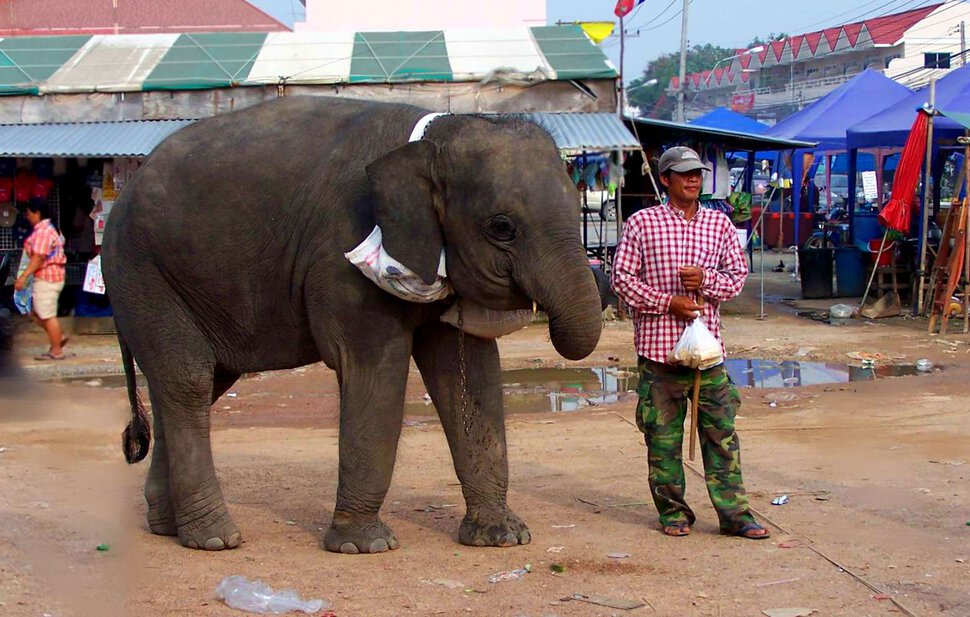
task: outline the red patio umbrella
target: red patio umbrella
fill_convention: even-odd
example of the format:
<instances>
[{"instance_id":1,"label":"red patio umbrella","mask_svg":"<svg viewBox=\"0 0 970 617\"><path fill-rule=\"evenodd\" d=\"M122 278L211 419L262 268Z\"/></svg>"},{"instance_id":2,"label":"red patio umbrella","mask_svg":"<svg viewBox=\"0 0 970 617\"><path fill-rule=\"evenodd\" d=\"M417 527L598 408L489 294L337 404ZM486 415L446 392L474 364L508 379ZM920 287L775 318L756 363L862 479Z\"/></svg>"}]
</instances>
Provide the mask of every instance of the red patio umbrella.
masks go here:
<instances>
[{"instance_id":1,"label":"red patio umbrella","mask_svg":"<svg viewBox=\"0 0 970 617\"><path fill-rule=\"evenodd\" d=\"M925 154L929 114L920 109L912 126L894 176L891 197L878 216L878 220L885 228L908 234L911 218L911 208L913 204L915 191Z\"/></svg>"}]
</instances>

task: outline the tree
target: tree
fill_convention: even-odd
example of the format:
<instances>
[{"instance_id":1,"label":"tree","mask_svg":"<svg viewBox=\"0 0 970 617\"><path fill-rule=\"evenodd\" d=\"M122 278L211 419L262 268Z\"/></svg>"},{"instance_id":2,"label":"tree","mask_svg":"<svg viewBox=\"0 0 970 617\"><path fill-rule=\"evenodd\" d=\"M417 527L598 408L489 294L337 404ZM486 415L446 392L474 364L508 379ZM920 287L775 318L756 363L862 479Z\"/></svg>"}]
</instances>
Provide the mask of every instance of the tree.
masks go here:
<instances>
[{"instance_id":1,"label":"tree","mask_svg":"<svg viewBox=\"0 0 970 617\"><path fill-rule=\"evenodd\" d=\"M629 104L639 107L644 115L649 114L664 95L671 79L679 74L679 52L674 52L662 55L648 63L641 76L631 82L627 88ZM687 50L686 70L687 74L712 69L717 62L736 53L737 50L706 44L704 45L695 45ZM659 110L658 117L670 118L673 109ZM658 80L655 85L643 86L652 79Z\"/></svg>"}]
</instances>

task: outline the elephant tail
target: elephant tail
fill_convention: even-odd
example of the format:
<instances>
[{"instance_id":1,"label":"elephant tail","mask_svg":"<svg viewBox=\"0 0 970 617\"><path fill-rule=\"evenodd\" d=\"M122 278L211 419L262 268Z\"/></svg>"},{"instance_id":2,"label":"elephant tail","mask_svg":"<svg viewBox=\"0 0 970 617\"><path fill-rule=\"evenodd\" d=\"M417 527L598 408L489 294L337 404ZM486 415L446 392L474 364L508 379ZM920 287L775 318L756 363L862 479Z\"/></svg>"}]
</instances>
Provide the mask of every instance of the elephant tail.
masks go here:
<instances>
[{"instance_id":1,"label":"elephant tail","mask_svg":"<svg viewBox=\"0 0 970 617\"><path fill-rule=\"evenodd\" d=\"M133 356L120 332L118 335L131 411L131 420L123 432L122 437L123 451L126 459L129 464L137 463L145 458L148 452L151 439L151 430L148 420L146 410L138 394L135 369Z\"/></svg>"}]
</instances>

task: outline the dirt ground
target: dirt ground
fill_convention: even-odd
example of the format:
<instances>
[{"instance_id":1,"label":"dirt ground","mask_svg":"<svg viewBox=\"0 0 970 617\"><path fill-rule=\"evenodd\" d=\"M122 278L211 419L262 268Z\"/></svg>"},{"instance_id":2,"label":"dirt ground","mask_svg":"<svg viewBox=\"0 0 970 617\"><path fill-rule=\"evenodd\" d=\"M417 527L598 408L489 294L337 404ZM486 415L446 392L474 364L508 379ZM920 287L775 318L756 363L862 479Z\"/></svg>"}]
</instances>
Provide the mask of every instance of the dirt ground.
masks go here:
<instances>
[{"instance_id":1,"label":"dirt ground","mask_svg":"<svg viewBox=\"0 0 970 617\"><path fill-rule=\"evenodd\" d=\"M725 336L731 356L850 363L849 352L877 353L903 363L926 357L944 369L928 375L783 389L744 389L739 425L745 481L753 507L774 535L759 542L721 536L700 476L688 469L688 498L700 517L690 538L668 538L659 533L646 482L645 447L632 423L635 395L568 413L513 414L507 417L511 486L508 502L532 529L532 544L509 549L472 549L455 542L463 503L446 443L431 408L405 419L393 482L381 515L401 540L402 549L378 555L337 555L320 549L333 506L337 471L337 389L334 374L322 366L248 377L213 406L213 448L226 499L246 541L239 549L214 554L190 550L147 531L141 487L148 464L125 465L119 438L128 414L124 389L103 387L121 368L112 337L75 336L67 349L76 355L57 365L30 360L45 347L40 335L24 326L17 349L30 381L19 394L3 384L0 411L0 616L242 615L216 598L215 587L224 576L239 574L331 602L337 616L457 615L508 616L650 615L755 616L770 608L803 607L821 615L970 615L970 393L967 389L970 340L965 334L928 337L923 320L893 319L834 326L796 317L796 309L833 303L784 302L796 294L789 274L769 275L767 317L759 321L756 279L741 298L724 307ZM629 366L635 363L630 322L610 321L595 353L580 363L567 363L556 355L541 324L500 340L504 368ZM575 594L643 602L644 606L630 611L566 599ZM529 565L532 572L517 580L489 584L489 575ZM408 408L420 409L425 390L413 369ZM770 505L782 493L791 499L785 506Z\"/></svg>"}]
</instances>

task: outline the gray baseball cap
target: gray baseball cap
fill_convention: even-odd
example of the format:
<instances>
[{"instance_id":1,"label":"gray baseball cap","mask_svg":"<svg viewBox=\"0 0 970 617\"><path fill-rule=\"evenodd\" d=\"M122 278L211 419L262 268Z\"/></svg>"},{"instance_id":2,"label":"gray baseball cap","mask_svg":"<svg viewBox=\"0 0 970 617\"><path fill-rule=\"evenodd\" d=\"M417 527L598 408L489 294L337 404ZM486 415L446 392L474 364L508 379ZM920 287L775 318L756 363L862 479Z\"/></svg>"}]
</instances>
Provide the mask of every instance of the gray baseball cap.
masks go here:
<instances>
[{"instance_id":1,"label":"gray baseball cap","mask_svg":"<svg viewBox=\"0 0 970 617\"><path fill-rule=\"evenodd\" d=\"M674 171L680 173L685 173L699 169L707 171L712 171L709 167L702 162L697 152L690 148L685 146L677 146L669 149L660 157L658 165L659 173L663 174L669 171Z\"/></svg>"}]
</instances>

